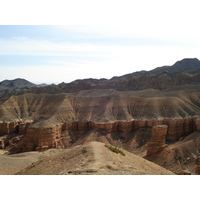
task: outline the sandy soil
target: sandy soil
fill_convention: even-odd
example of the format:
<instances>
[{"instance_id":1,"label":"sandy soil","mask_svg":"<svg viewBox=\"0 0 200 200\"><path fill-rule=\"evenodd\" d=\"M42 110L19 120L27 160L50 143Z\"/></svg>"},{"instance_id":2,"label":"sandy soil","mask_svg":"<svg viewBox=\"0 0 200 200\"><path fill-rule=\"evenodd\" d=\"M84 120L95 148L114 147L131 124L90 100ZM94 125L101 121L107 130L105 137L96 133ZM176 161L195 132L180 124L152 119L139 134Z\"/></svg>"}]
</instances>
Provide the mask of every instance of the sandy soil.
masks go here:
<instances>
[{"instance_id":1,"label":"sandy soil","mask_svg":"<svg viewBox=\"0 0 200 200\"><path fill-rule=\"evenodd\" d=\"M173 175L173 173L157 165L142 158L127 151L122 150L125 154L125 156L113 152L106 147L104 143L96 142L90 142L84 145L80 145L70 149L66 149L55 153L51 155L30 165L16 174L27 175L37 175L41 174L58 175L73 175L77 174L79 175L83 174L106 175L161 175Z\"/></svg>"},{"instance_id":2,"label":"sandy soil","mask_svg":"<svg viewBox=\"0 0 200 200\"><path fill-rule=\"evenodd\" d=\"M17 154L11 155L0 155L0 175L12 175L29 166L33 164L31 163L37 162L37 161L45 158L59 151L60 150L55 149L51 149L44 152L29 152Z\"/></svg>"}]
</instances>

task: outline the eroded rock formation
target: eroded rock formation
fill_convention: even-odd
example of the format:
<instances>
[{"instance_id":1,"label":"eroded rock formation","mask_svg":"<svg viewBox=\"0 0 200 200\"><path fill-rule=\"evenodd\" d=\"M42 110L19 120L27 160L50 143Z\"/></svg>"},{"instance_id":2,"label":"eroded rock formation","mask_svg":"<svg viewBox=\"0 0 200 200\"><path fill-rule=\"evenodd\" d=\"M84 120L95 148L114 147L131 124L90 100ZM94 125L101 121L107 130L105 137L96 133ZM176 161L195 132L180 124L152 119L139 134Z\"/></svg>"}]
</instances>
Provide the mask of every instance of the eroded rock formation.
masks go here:
<instances>
[{"instance_id":1,"label":"eroded rock formation","mask_svg":"<svg viewBox=\"0 0 200 200\"><path fill-rule=\"evenodd\" d=\"M6 135L10 134L15 133L23 134L27 132L26 131L29 125L33 123L33 121L31 120L29 121L23 121L25 122L21 121L7 122L0 122L0 134L2 135Z\"/></svg>"},{"instance_id":2,"label":"eroded rock formation","mask_svg":"<svg viewBox=\"0 0 200 200\"><path fill-rule=\"evenodd\" d=\"M90 121L82 122L75 121L70 123L64 123L62 128L63 132L65 130L72 130L80 132L83 132L91 130L95 128L100 128L98 129L104 130L109 133L112 132L117 132L124 136L132 131L134 131L140 128L152 128L153 126L160 125L167 125L168 127L166 137L167 140L172 141L176 141L180 139L181 137L189 134L193 132L197 129L196 124L196 118L188 118L184 119L172 119L152 120L142 120L122 121L117 121L105 123L106 122L94 122Z\"/></svg>"},{"instance_id":3,"label":"eroded rock formation","mask_svg":"<svg viewBox=\"0 0 200 200\"><path fill-rule=\"evenodd\" d=\"M25 137L27 130L27 128L34 122L32 121L28 121L24 122L20 121L16 121L12 122L0 122L0 149L4 149L7 147L12 147L16 145L18 146L22 146L19 144L22 143L21 139ZM22 152L23 150L16 147L20 150L13 152Z\"/></svg>"},{"instance_id":4,"label":"eroded rock formation","mask_svg":"<svg viewBox=\"0 0 200 200\"><path fill-rule=\"evenodd\" d=\"M61 138L62 129L62 125L56 125L52 127L39 128L35 128L34 125L29 127L28 127L26 135L23 146L23 151L34 151L34 150L38 151L42 151L46 150L50 148L64 148Z\"/></svg>"},{"instance_id":5,"label":"eroded rock formation","mask_svg":"<svg viewBox=\"0 0 200 200\"><path fill-rule=\"evenodd\" d=\"M196 130L199 131L200 131L200 118L197 118L195 122L196 124Z\"/></svg>"},{"instance_id":6,"label":"eroded rock formation","mask_svg":"<svg viewBox=\"0 0 200 200\"><path fill-rule=\"evenodd\" d=\"M197 165L195 170L195 174L198 175L200 175L200 157L198 157L197 161Z\"/></svg>"},{"instance_id":7,"label":"eroded rock formation","mask_svg":"<svg viewBox=\"0 0 200 200\"><path fill-rule=\"evenodd\" d=\"M33 123L33 121L21 122L23 121L14 122L0 123L1 135L8 135L14 133L20 135L24 135L23 142L19 143L17 152L24 151L29 151L36 150L41 151L50 148L64 148L62 133L66 131L70 132L69 139L71 136L71 141L75 142L86 133L94 129L104 130L106 134L111 133L115 133L116 137L116 140L121 140L123 137L123 140L128 141L128 138L132 137L133 132L139 129L144 128L152 128L152 134L156 133L155 127L167 127L165 135L165 139L172 142L177 141L182 137L187 135L195 131L198 127L198 120L195 118L189 118L187 119L177 119L147 120L118 121L109 122L107 123L103 122L81 121L75 121L64 123L48 123L48 126L43 124L47 122L41 123L42 122ZM162 149L161 145L164 145L165 141L152 141L151 142L159 142L155 145L161 146L157 149ZM5 139L1 139L1 143L0 148L4 148L6 145ZM151 149L151 145L153 146L153 143L147 148ZM148 152L152 152L155 150L151 150ZM149 156L152 153L148 153Z\"/></svg>"},{"instance_id":8,"label":"eroded rock formation","mask_svg":"<svg viewBox=\"0 0 200 200\"><path fill-rule=\"evenodd\" d=\"M153 126L152 131L151 139L150 140L147 144L147 156L149 156L157 153L162 151L166 146L165 143L167 131L167 125L155 125L157 126Z\"/></svg>"}]
</instances>

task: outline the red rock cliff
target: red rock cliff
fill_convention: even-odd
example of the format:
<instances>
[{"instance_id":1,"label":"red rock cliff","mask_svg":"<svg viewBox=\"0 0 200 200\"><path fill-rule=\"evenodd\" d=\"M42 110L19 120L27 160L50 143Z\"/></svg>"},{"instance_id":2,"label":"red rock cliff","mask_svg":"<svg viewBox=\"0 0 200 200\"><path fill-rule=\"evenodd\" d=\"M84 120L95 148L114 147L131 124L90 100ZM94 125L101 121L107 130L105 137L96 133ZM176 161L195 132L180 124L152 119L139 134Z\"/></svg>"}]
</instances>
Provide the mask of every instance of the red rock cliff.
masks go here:
<instances>
[{"instance_id":1,"label":"red rock cliff","mask_svg":"<svg viewBox=\"0 0 200 200\"><path fill-rule=\"evenodd\" d=\"M30 125L34 122L25 122L27 123L20 122L4 123L0 123L0 132L3 136L13 132L17 132L19 134L25 134L25 138L23 144L23 151L40 150L51 148L57 148L64 147L62 144L62 135L61 137L63 131L67 131L72 132L72 134L76 132L76 140L82 135L88 131L97 128L105 131L108 133L113 133L111 132L117 133L118 137L126 137L130 133L140 128L151 128L155 126L161 125L165 125L167 126L165 138L170 141L177 141L183 136L187 135L193 132L199 128L199 119L193 118L188 118L184 119L172 119L150 120L143 120L121 121L115 121L106 123L104 122L80 121L74 121L67 123L56 125L49 124L48 128L44 128L42 124L35 127Z\"/></svg>"},{"instance_id":2,"label":"red rock cliff","mask_svg":"<svg viewBox=\"0 0 200 200\"><path fill-rule=\"evenodd\" d=\"M62 125L55 125L55 126L47 128L37 129L39 128L29 127L27 130L26 136L25 138L23 151L34 151L32 150L42 151L51 148L59 148L63 147L62 144L61 139Z\"/></svg>"},{"instance_id":3,"label":"red rock cliff","mask_svg":"<svg viewBox=\"0 0 200 200\"><path fill-rule=\"evenodd\" d=\"M167 125L156 125L158 126L153 126L152 130L152 134L151 137L150 142L147 143L147 156L149 156L157 153L162 151L166 146L165 144L165 140L167 132Z\"/></svg>"}]
</instances>

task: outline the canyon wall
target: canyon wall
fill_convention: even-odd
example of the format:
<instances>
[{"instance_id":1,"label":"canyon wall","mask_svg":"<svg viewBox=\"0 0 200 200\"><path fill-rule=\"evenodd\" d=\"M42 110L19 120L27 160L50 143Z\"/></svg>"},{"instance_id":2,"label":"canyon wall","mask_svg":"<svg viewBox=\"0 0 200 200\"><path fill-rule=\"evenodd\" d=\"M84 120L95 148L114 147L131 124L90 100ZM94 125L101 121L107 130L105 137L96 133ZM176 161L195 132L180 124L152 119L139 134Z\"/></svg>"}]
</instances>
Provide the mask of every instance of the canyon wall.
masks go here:
<instances>
[{"instance_id":1,"label":"canyon wall","mask_svg":"<svg viewBox=\"0 0 200 200\"><path fill-rule=\"evenodd\" d=\"M26 133L28 126L32 124L34 122L31 120L29 121L23 121L25 122L21 121L7 122L0 122L0 135L7 135L9 134L16 133L22 134Z\"/></svg>"},{"instance_id":2,"label":"canyon wall","mask_svg":"<svg viewBox=\"0 0 200 200\"><path fill-rule=\"evenodd\" d=\"M121 121L117 121L105 123L95 122L90 121L84 122L79 122L77 121L69 123L64 123L62 127L62 130L70 130L77 131L81 133L87 131L97 128L107 131L108 133L113 132L117 132L122 135L122 136L127 134L140 128L152 128L153 126L160 125L167 125L168 127L166 137L167 140L173 142L179 140L180 138L193 132L200 126L200 120L196 118L186 118L184 119L173 119L151 120L143 120Z\"/></svg>"},{"instance_id":3,"label":"canyon wall","mask_svg":"<svg viewBox=\"0 0 200 200\"><path fill-rule=\"evenodd\" d=\"M198 131L200 131L200 118L197 118L195 121L196 125L195 123L196 129Z\"/></svg>"},{"instance_id":4,"label":"canyon wall","mask_svg":"<svg viewBox=\"0 0 200 200\"><path fill-rule=\"evenodd\" d=\"M37 151L41 151L46 150L52 148L63 148L62 141L61 142L62 125L55 125L55 126L47 128L42 128L40 129L31 127L31 126L28 128L24 142L23 152L24 151L32 151L36 150Z\"/></svg>"},{"instance_id":5,"label":"canyon wall","mask_svg":"<svg viewBox=\"0 0 200 200\"><path fill-rule=\"evenodd\" d=\"M20 151L29 151L36 150L40 151L51 148L64 148L62 141L62 132L67 131L72 132L76 132L77 135L76 140L80 136L89 131L96 128L101 130L105 130L105 132L110 133L114 132L117 133L118 138L125 137L130 133L140 128L152 128L159 125L165 125L168 127L165 135L165 139L170 142L174 142L179 140L180 138L189 134L200 128L200 122L199 118L195 118L175 119L147 120L143 120L121 121L116 121L105 123L106 122L79 121L72 121L74 122L56 124L45 128L41 126L32 126L34 125L33 121L21 122L23 121L9 122L0 122L0 135L8 135L14 133L21 135L25 135L23 142L20 143ZM4 148L5 146L2 138L0 148Z\"/></svg>"}]
</instances>

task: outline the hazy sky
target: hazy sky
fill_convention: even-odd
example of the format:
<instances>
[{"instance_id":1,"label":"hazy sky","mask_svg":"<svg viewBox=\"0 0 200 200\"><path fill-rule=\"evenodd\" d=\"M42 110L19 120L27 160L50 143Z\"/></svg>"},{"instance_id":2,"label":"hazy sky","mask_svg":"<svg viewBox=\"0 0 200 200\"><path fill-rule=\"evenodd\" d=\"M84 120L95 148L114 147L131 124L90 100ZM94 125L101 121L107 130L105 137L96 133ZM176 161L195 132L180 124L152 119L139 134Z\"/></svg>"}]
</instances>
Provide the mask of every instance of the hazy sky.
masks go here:
<instances>
[{"instance_id":1,"label":"hazy sky","mask_svg":"<svg viewBox=\"0 0 200 200\"><path fill-rule=\"evenodd\" d=\"M144 70L148 70L165 65L171 65L184 58L200 58L200 37L199 22L200 16L199 7L196 2L192 0L188 1L158 1L154 0L150 1L128 1L133 3L127 5L127 0L124 0L122 5L117 1L112 1L112 4L107 3L108 8L114 8L111 10L101 4L95 4L89 1L90 5L87 10L81 10L82 5L77 6L75 1L71 8L79 9L79 16L62 26L58 25L48 26L41 25L37 26L33 25L16 25L0 26L0 81L7 79L24 78L35 83L52 83L69 82L76 79L89 78L109 78L122 75L136 71ZM74 15L70 8L66 6L67 20L70 14L72 20ZM95 19L90 23L84 23L84 19L90 19ZM56 13L62 13L64 8L60 7L61 10ZM51 9L55 9L53 5L49 5ZM52 23L57 24L52 20L55 18L50 18ZM95 7L98 11L96 12L91 6ZM99 20L102 15L103 21ZM63 25L65 21L61 21Z\"/></svg>"}]
</instances>

